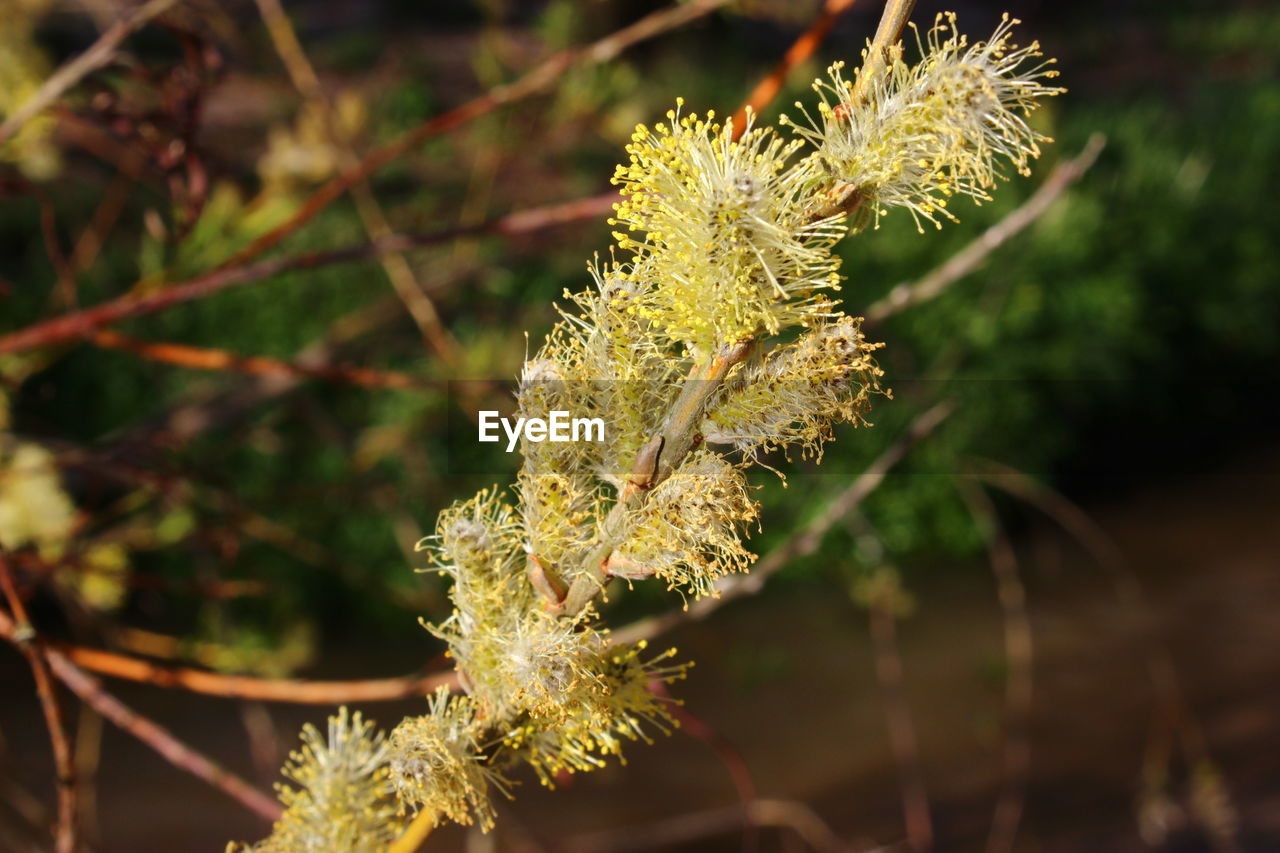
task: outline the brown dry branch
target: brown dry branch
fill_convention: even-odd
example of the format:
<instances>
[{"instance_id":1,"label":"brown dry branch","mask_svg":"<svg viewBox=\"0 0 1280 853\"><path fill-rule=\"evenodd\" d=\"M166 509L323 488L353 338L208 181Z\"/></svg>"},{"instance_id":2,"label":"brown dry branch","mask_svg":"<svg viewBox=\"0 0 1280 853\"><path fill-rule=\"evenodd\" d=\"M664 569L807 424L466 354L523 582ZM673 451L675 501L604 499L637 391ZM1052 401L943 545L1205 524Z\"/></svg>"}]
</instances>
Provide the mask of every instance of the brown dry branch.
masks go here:
<instances>
[{"instance_id":1,"label":"brown dry branch","mask_svg":"<svg viewBox=\"0 0 1280 853\"><path fill-rule=\"evenodd\" d=\"M635 622L612 633L614 643L629 643L652 638L685 622L702 620L728 602L758 593L770 577L794 559L815 553L826 533L880 485L889 471L917 444L936 429L953 411L952 404L945 402L934 406L916 418L904 433L846 488L829 501L817 515L759 561L749 574L725 577L717 583L715 596L696 601L683 608Z\"/></svg>"},{"instance_id":2,"label":"brown dry branch","mask_svg":"<svg viewBox=\"0 0 1280 853\"><path fill-rule=\"evenodd\" d=\"M71 662L85 669L107 676L168 688L176 688L218 697L287 703L329 705L390 701L428 695L441 685L452 686L458 681L454 671L415 674L401 677L347 681L318 681L298 679L273 679L217 673L192 668L161 666L139 658L114 652L84 647L58 644L53 646Z\"/></svg>"},{"instance_id":3,"label":"brown dry branch","mask_svg":"<svg viewBox=\"0 0 1280 853\"><path fill-rule=\"evenodd\" d=\"M1031 759L1031 744L1028 730L1033 704L1033 635L1026 603L1026 592L1020 576L1015 552L999 523L994 506L981 488L960 479L961 494L986 541L1003 620L1005 653L1008 670L1005 682L1005 735L1002 782L987 842L987 853L1012 853L1024 809Z\"/></svg>"},{"instance_id":4,"label":"brown dry branch","mask_svg":"<svg viewBox=\"0 0 1280 853\"><path fill-rule=\"evenodd\" d=\"M268 820L279 818L280 807L272 797L256 788L236 774L220 766L202 753L179 740L168 730L133 710L103 688L99 681L85 672L55 647L32 640L31 645L47 664L51 673L87 704L115 725L141 741L175 766L198 777L227 794L255 813ZM22 642L18 626L7 613L0 612L0 636L16 645Z\"/></svg>"},{"instance_id":5,"label":"brown dry branch","mask_svg":"<svg viewBox=\"0 0 1280 853\"><path fill-rule=\"evenodd\" d=\"M173 5L176 0L148 0L150 1L123 15L111 26L83 53L69 61L48 77L38 90L0 124L0 143L4 142L28 121L55 102L69 89L89 74L111 62L121 44L127 37Z\"/></svg>"},{"instance_id":6,"label":"brown dry branch","mask_svg":"<svg viewBox=\"0 0 1280 853\"><path fill-rule=\"evenodd\" d=\"M1105 137L1094 133L1076 157L1058 165L1027 200L942 264L915 282L896 285L881 299L871 305L866 311L866 324L878 323L908 308L936 298L952 284L975 270L989 254L1032 224L1048 211L1056 200L1089 170L1105 146Z\"/></svg>"},{"instance_id":7,"label":"brown dry branch","mask_svg":"<svg viewBox=\"0 0 1280 853\"><path fill-rule=\"evenodd\" d=\"M36 638L23 603L14 583L7 557L4 553L0 553L0 585L12 614L12 625L6 636L19 650L29 663L52 745L57 783L58 819L55 832L55 848L58 853L74 853L77 842L77 797L74 760L59 700L53 685L49 666L36 643ZM0 613L0 618L9 622L9 616Z\"/></svg>"},{"instance_id":8,"label":"brown dry branch","mask_svg":"<svg viewBox=\"0 0 1280 853\"><path fill-rule=\"evenodd\" d=\"M746 129L746 121L749 113L759 113L776 97L793 69L810 58L825 39L839 17L853 6L856 0L827 0L822 10L809 28L798 37L771 71L759 82L733 117L735 139L739 138Z\"/></svg>"},{"instance_id":9,"label":"brown dry branch","mask_svg":"<svg viewBox=\"0 0 1280 853\"><path fill-rule=\"evenodd\" d=\"M494 88L483 95L429 120L369 153L356 167L346 170L316 191L289 220L258 238L226 261L220 268L237 267L257 257L290 235L349 189L412 149L433 138L454 130L501 107L547 90L566 72L575 67L601 64L609 61L631 46L706 15L725 4L728 0L693 0L659 10L583 48L570 49L559 52L511 83Z\"/></svg>"}]
</instances>

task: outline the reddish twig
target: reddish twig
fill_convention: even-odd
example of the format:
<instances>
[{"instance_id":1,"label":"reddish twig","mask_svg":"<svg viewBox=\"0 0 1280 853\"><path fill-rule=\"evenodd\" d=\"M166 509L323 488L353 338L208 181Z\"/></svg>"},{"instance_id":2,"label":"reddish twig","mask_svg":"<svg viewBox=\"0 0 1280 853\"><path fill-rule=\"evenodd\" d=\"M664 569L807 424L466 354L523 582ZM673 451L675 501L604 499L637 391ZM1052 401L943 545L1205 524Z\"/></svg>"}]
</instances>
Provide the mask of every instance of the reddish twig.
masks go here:
<instances>
[{"instance_id":1,"label":"reddish twig","mask_svg":"<svg viewBox=\"0 0 1280 853\"><path fill-rule=\"evenodd\" d=\"M223 264L222 268L237 267L250 261L282 241L357 183L364 180L408 151L437 136L449 132L501 107L546 90L572 67L600 64L609 61L630 46L708 14L724 4L728 0L693 0L659 10L622 29L583 48L565 50L557 53L513 82L493 89L483 95L432 119L371 152L356 166L335 177L310 196L291 218L237 252Z\"/></svg>"},{"instance_id":2,"label":"reddish twig","mask_svg":"<svg viewBox=\"0 0 1280 853\"><path fill-rule=\"evenodd\" d=\"M260 791L236 774L218 765L206 756L178 739L167 729L134 711L104 689L98 680L87 674L55 647L33 642L53 674L74 693L104 717L151 748L175 766L200 778L238 801L252 811L268 820L276 820L280 814L280 807L272 797ZM0 612L0 635L13 642L18 642L17 626L7 613Z\"/></svg>"},{"instance_id":3,"label":"reddish twig","mask_svg":"<svg viewBox=\"0 0 1280 853\"><path fill-rule=\"evenodd\" d=\"M279 376L320 379L369 387L377 387L401 390L417 390L426 386L424 381L408 374L394 371L382 371L366 368L338 366L312 366L260 356L244 356L217 349L198 347L175 343L144 341L124 335L110 329L104 329L95 333L91 340L96 346L130 352L145 359L199 370L230 371L254 375Z\"/></svg>"},{"instance_id":4,"label":"reddish twig","mask_svg":"<svg viewBox=\"0 0 1280 853\"><path fill-rule=\"evenodd\" d=\"M445 229L416 235L404 234L344 248L271 259L244 267L215 270L144 296L125 295L87 309L62 315L30 326L0 338L0 353L61 344L84 337L104 327L127 319L156 313L177 305L207 297L219 292L266 279L279 274L330 265L374 259L385 253L433 246L462 236L482 234L516 235L575 221L606 213L617 196L612 193L509 214L478 225Z\"/></svg>"},{"instance_id":5,"label":"reddish twig","mask_svg":"<svg viewBox=\"0 0 1280 853\"><path fill-rule=\"evenodd\" d=\"M6 638L15 644L27 660L32 670L37 692L51 741L56 773L58 797L58 820L55 832L55 848L58 853L74 853L77 837L75 767L60 704L52 682L49 666L35 642L35 638L23 601L15 587L6 555L0 552L0 586L13 614L11 628L5 632ZM10 617L0 612L0 618L8 623Z\"/></svg>"},{"instance_id":6,"label":"reddish twig","mask_svg":"<svg viewBox=\"0 0 1280 853\"><path fill-rule=\"evenodd\" d=\"M733 117L734 135L737 139L745 130L748 113L758 113L776 97L793 69L810 58L828 35L839 16L852 7L857 0L827 0L822 10L812 24L791 46L770 73L759 82Z\"/></svg>"},{"instance_id":7,"label":"reddish twig","mask_svg":"<svg viewBox=\"0 0 1280 853\"><path fill-rule=\"evenodd\" d=\"M425 696L440 686L456 685L456 672L437 672L393 678L346 681L319 681L263 678L224 674L183 667L164 667L139 658L109 651L58 644L56 649L73 664L103 675L168 688L176 688L217 697L301 704L336 705L346 703L378 702Z\"/></svg>"}]
</instances>

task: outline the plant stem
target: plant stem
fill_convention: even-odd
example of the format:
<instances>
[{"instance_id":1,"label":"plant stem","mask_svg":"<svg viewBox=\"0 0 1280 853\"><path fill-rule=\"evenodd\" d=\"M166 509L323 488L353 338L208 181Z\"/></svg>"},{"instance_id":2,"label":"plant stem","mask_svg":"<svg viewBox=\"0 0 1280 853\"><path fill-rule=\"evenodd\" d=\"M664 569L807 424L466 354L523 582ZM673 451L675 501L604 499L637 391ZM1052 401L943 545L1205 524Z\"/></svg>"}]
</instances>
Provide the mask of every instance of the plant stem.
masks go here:
<instances>
[{"instance_id":1,"label":"plant stem","mask_svg":"<svg viewBox=\"0 0 1280 853\"><path fill-rule=\"evenodd\" d=\"M671 475L701 438L698 430L706 405L733 366L743 361L751 351L754 341L750 340L722 346L719 351L694 367L668 413L661 430L639 455L631 477L602 525L595 544L588 552L564 599L558 605L559 612L571 616L576 615L602 590L607 577L607 561L627 533L627 516L642 504L647 492ZM651 450L656 444L656 454Z\"/></svg>"}]
</instances>

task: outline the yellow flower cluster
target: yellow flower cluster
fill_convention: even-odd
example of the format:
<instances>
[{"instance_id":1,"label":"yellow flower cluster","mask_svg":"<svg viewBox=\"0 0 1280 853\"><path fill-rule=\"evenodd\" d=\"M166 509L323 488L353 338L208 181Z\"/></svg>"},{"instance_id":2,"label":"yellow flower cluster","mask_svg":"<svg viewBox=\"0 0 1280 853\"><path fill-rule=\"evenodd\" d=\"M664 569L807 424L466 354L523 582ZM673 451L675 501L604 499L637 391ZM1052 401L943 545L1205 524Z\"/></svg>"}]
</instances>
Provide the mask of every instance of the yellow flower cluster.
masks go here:
<instances>
[{"instance_id":1,"label":"yellow flower cluster","mask_svg":"<svg viewBox=\"0 0 1280 853\"><path fill-rule=\"evenodd\" d=\"M1065 91L1042 82L1057 75L1050 60L1024 68L1042 55L1036 42L1021 48L1012 43L1012 29L1018 22L1006 15L989 40L971 43L956 29L955 14L939 15L923 41L917 38L921 59L915 66L906 63L901 45L894 47L888 66L869 82L864 99L855 102L855 86L843 76L843 62L831 66L828 79L815 81L814 88L821 98L816 121L806 111L807 126L792 124L800 135L814 145L825 171L837 178L836 194L851 195L877 218L892 206L910 210L919 228L922 218L940 227L939 217L956 219L946 206L954 195L968 195L976 202L985 201L1001 172L998 160L1008 161L1020 174L1029 174L1029 161L1040 156L1039 142L1049 141L1028 124L1027 118L1043 98Z\"/></svg>"}]
</instances>

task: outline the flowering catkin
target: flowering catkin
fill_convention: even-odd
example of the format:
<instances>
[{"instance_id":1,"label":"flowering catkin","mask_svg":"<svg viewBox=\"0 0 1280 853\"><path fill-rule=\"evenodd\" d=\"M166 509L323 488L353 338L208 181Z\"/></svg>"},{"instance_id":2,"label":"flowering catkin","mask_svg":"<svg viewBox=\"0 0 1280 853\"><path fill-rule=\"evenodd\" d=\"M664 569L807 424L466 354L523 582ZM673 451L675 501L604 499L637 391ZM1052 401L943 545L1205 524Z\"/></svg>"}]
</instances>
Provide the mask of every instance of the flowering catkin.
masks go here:
<instances>
[{"instance_id":1,"label":"flowering catkin","mask_svg":"<svg viewBox=\"0 0 1280 853\"><path fill-rule=\"evenodd\" d=\"M815 87L822 103L789 140L750 119L738 138L731 122L685 112L680 100L664 122L638 128L614 177L622 196L609 222L620 228L608 261L590 264L591 287L567 296L561 319L524 367L516 396L519 416L540 418L557 409L604 422L603 441L522 443L523 463L511 498L489 489L440 513L436 532L419 546L451 581L452 613L427 628L447 643L466 696L432 696L428 714L401 722L385 749L389 778L403 809L421 811L427 819L492 825L492 792L508 793L510 768L523 763L547 786L561 773L592 770L633 741L676 724L660 685L683 677L688 666L670 662L674 649L646 658L644 645L614 646L594 607L612 579L656 579L688 596L716 595L724 575L747 570L754 558L742 540L759 513L745 472L773 450L819 456L838 423L864 425L881 376L857 318L844 315L832 298L840 280L834 246L847 232L847 215L906 207L918 221L952 217L945 204L956 194L984 200L1006 161L1023 174L1045 140L1025 122L1038 99L1061 91L1039 82L1053 74L1042 65L1022 70L1038 47L1015 48L1007 16L989 40L969 44L948 14L917 42L923 57L910 66L897 46L875 78L855 90L837 63Z\"/></svg>"}]
</instances>

